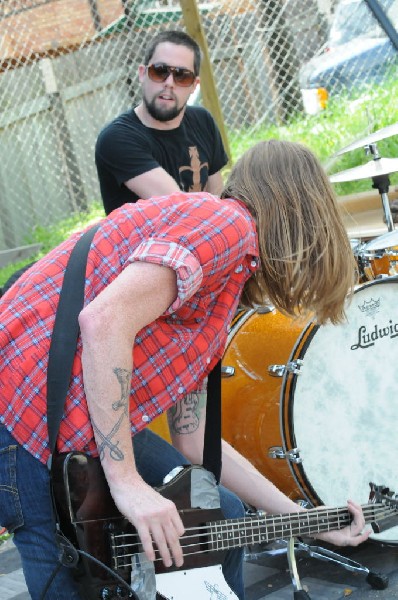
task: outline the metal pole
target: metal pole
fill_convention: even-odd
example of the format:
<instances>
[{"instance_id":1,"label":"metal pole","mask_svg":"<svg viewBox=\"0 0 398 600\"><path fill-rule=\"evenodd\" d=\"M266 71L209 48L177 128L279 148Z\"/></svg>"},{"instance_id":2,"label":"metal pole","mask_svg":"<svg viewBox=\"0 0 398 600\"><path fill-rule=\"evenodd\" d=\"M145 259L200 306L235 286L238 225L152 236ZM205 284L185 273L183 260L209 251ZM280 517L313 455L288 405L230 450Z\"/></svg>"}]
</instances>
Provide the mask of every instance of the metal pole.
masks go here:
<instances>
[{"instance_id":1,"label":"metal pole","mask_svg":"<svg viewBox=\"0 0 398 600\"><path fill-rule=\"evenodd\" d=\"M196 0L180 0L180 4L183 15L185 25L188 33L200 46L203 54L203 58L201 70L201 82L202 80L201 90L204 105L212 114L216 121L220 131L225 149L229 159L228 166L231 166L231 156L228 138L225 126L221 107L213 73L206 37L202 25L199 11L197 5Z\"/></svg>"},{"instance_id":2,"label":"metal pole","mask_svg":"<svg viewBox=\"0 0 398 600\"><path fill-rule=\"evenodd\" d=\"M378 22L385 32L389 38L396 50L398 50L398 35L393 25L387 16L384 10L382 9L378 0L365 0L369 8Z\"/></svg>"}]
</instances>

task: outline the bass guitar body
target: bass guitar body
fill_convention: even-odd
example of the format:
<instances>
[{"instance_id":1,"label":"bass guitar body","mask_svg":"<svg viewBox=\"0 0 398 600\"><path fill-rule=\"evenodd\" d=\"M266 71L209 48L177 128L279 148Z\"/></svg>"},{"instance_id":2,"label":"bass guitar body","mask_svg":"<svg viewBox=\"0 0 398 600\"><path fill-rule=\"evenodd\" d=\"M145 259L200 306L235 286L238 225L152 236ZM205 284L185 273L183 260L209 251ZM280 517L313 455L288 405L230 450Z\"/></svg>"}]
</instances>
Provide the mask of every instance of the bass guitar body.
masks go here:
<instances>
[{"instance_id":1,"label":"bass guitar body","mask_svg":"<svg viewBox=\"0 0 398 600\"><path fill-rule=\"evenodd\" d=\"M99 460L80 453L71 452L54 458L52 472L54 500L61 532L58 537L64 553L64 562L72 564L82 598L89 600L125 598L134 598L147 600L169 598L186 600L188 592L191 600L203 600L209 598L231 599L236 597L224 580L220 566L226 550L210 551L210 542L206 522L223 520L219 504L218 491L212 475L199 466L185 467L166 484L156 489L176 504L186 529L191 534L181 540L184 553L184 565L179 569L175 567L166 568L160 559L152 563L146 560L140 547L139 539L134 528L120 513L114 503ZM137 591L133 593L123 582L134 588L135 581ZM196 549L190 554L189 547Z\"/></svg>"}]
</instances>

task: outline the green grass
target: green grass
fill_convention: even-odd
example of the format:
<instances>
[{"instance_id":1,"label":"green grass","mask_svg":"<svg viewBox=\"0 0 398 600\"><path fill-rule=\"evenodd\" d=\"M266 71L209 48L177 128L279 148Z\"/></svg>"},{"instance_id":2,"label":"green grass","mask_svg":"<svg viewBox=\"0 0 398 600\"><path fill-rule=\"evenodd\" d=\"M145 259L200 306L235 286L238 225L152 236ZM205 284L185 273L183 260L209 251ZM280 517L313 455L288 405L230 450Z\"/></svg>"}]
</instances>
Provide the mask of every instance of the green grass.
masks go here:
<instances>
[{"instance_id":1,"label":"green grass","mask_svg":"<svg viewBox=\"0 0 398 600\"><path fill-rule=\"evenodd\" d=\"M393 81L380 87L374 86L354 99L339 98L331 101L325 111L313 116L296 115L289 124L269 126L255 132L249 131L228 132L232 159L234 163L244 151L259 141L273 138L299 142L308 146L319 158L329 174L341 171L368 162L372 158L366 156L362 148L345 154L337 158L332 157L336 152L352 142L391 124L398 122L398 103L394 101L398 94L398 81ZM47 228L37 226L25 242L27 244L41 242L42 248L38 255L29 259L8 265L0 270L0 287L17 270L33 260L41 257L75 231L82 228L91 221L104 215L102 205L99 201L92 204L90 209L87 213L75 215ZM372 190L372 183L370 178L336 185L335 190L338 195L343 195ZM378 142L379 153L384 157L398 157L398 135ZM391 184L398 184L398 174L391 174Z\"/></svg>"},{"instance_id":2,"label":"green grass","mask_svg":"<svg viewBox=\"0 0 398 600\"><path fill-rule=\"evenodd\" d=\"M92 204L87 212L73 215L49 227L36 226L29 237L26 240L26 244L38 243L42 244L40 251L36 255L22 261L12 263L0 269L0 287L4 284L13 273L29 263L42 257L52 249L63 241L74 232L82 229L91 222L99 218L104 216L104 211L101 203L97 201Z\"/></svg>"},{"instance_id":3,"label":"green grass","mask_svg":"<svg viewBox=\"0 0 398 600\"><path fill-rule=\"evenodd\" d=\"M306 144L318 157L330 175L367 162L372 158L366 156L363 148L344 154L337 158L332 157L335 153L352 142L391 124L398 122L398 105L394 100L398 93L398 79L380 87L374 86L356 98L339 98L331 101L325 111L313 116L297 116L288 125L268 127L254 133L232 132L229 137L233 162L249 147L259 141L272 138L289 140ZM372 181L366 179L336 185L335 190L338 195L342 195L371 190ZM384 157L398 157L398 135L378 142L379 153ZM398 176L391 175L391 183L398 183Z\"/></svg>"}]
</instances>

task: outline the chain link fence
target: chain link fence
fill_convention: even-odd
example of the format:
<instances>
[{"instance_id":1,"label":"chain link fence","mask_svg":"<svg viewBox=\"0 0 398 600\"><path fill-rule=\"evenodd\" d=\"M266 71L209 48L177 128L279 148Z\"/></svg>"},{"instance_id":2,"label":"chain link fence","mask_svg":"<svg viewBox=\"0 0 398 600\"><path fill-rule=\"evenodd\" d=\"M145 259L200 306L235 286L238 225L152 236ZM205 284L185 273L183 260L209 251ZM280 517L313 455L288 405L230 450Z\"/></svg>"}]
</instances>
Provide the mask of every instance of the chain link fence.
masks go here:
<instances>
[{"instance_id":1,"label":"chain link fence","mask_svg":"<svg viewBox=\"0 0 398 600\"><path fill-rule=\"evenodd\" d=\"M175 0L1 0L0 5L0 251L25 244L33 228L38 225L47 226L75 212L84 210L100 197L94 158L94 145L100 129L114 117L141 99L137 71L149 39L161 29L185 29L180 3ZM315 112L329 84L349 88L347 83L333 81L333 74L316 80L314 73L318 67L304 67L326 42L334 6L333 0L216 0L198 2L226 128L229 133L253 136L269 125L284 124L298 115ZM387 62L391 72L378 70L379 81L395 75L394 66L395 55L392 50ZM350 0L350 17L356 24L355 11L363 10L363 0ZM379 37L384 34L370 12L368 16L373 41L375 26ZM355 73L352 63L345 72L346 81L351 81Z\"/></svg>"}]
</instances>

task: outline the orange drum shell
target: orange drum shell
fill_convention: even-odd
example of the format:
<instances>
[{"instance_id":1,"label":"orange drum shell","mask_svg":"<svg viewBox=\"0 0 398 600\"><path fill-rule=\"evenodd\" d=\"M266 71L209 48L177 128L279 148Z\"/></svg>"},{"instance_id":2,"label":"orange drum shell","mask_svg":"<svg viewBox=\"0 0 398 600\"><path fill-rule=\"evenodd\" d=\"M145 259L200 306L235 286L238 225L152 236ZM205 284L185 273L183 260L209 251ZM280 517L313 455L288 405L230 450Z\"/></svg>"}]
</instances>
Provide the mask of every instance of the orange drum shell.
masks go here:
<instances>
[{"instance_id":1,"label":"orange drum shell","mask_svg":"<svg viewBox=\"0 0 398 600\"><path fill-rule=\"evenodd\" d=\"M384 276L396 276L398 273L398 247L392 247L381 252L380 254L373 257L366 258L362 258L360 254L356 256L360 277L359 279L360 283L365 283Z\"/></svg>"},{"instance_id":2,"label":"orange drum shell","mask_svg":"<svg viewBox=\"0 0 398 600\"><path fill-rule=\"evenodd\" d=\"M283 447L281 434L280 409L282 377L272 377L267 370L270 365L286 365L296 342L302 332L304 324L294 320L274 310L266 312L255 311L241 312L234 319L222 364L223 368L231 366L234 370L232 377L222 377L222 437L245 457L265 476L287 495L295 500L303 497L292 474L286 459L271 458L268 453L273 446ZM166 416L162 415L149 425L153 431L168 441L170 440Z\"/></svg>"},{"instance_id":3,"label":"orange drum shell","mask_svg":"<svg viewBox=\"0 0 398 600\"><path fill-rule=\"evenodd\" d=\"M248 317L243 313L233 327L223 360L223 367L234 367L234 376L222 378L222 419L223 437L227 441L254 465L257 469L287 495L295 499L302 497L285 458L271 458L268 453L273 446L282 447L280 419L280 405L282 377L272 377L267 370L270 365L286 365L295 343L303 328L303 323L296 322L276 311L264 312L254 312Z\"/></svg>"},{"instance_id":4,"label":"orange drum shell","mask_svg":"<svg viewBox=\"0 0 398 600\"><path fill-rule=\"evenodd\" d=\"M375 278L380 275L394 276L397 275L398 249L397 247L393 247L393 248L385 250L385 253L381 257L375 258L371 261L373 273Z\"/></svg>"},{"instance_id":5,"label":"orange drum shell","mask_svg":"<svg viewBox=\"0 0 398 600\"><path fill-rule=\"evenodd\" d=\"M171 443L171 440L167 420L167 414L163 412L160 416L155 419L150 423L149 427L153 432L157 434L170 443Z\"/></svg>"}]
</instances>

